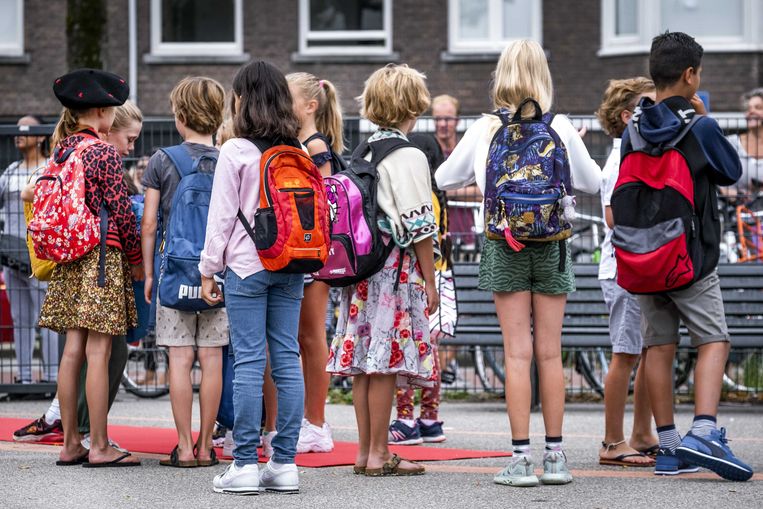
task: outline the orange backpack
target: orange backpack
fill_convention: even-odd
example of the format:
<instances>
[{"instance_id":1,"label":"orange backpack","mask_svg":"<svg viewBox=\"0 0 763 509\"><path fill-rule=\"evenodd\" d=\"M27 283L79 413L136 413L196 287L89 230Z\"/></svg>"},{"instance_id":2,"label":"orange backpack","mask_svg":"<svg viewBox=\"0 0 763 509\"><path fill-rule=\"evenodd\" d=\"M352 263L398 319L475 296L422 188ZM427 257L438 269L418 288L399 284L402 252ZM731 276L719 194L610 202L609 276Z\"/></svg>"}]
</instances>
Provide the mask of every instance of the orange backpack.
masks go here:
<instances>
[{"instance_id":1,"label":"orange backpack","mask_svg":"<svg viewBox=\"0 0 763 509\"><path fill-rule=\"evenodd\" d=\"M264 139L250 139L262 153L260 161L260 205L254 216L254 230L241 210L238 211L238 217L254 243L264 268L269 271L291 273L312 273L322 268L328 257L329 222L327 201L322 177L309 155L304 152L297 140L287 144L274 144Z\"/></svg>"}]
</instances>

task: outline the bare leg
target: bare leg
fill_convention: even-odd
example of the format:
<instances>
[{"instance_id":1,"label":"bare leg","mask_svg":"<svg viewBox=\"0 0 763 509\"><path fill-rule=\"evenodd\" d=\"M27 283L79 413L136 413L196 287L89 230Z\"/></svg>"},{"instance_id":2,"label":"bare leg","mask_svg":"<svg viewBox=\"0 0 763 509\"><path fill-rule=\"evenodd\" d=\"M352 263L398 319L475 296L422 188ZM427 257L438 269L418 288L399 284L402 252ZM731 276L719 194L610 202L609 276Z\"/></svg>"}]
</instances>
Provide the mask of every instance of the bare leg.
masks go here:
<instances>
[{"instance_id":1,"label":"bare leg","mask_svg":"<svg viewBox=\"0 0 763 509\"><path fill-rule=\"evenodd\" d=\"M202 376L199 394L200 408L200 433L197 441L198 449L197 460L209 460L212 447L212 436L219 406L222 388L222 347L199 347L198 352Z\"/></svg>"},{"instance_id":2,"label":"bare leg","mask_svg":"<svg viewBox=\"0 0 763 509\"><path fill-rule=\"evenodd\" d=\"M370 421L368 401L369 379L370 377L366 375L356 375L353 379L352 391L354 408L356 417L359 439L359 447L357 456L355 462L356 466L366 467L369 455L370 439Z\"/></svg>"},{"instance_id":3,"label":"bare leg","mask_svg":"<svg viewBox=\"0 0 763 509\"><path fill-rule=\"evenodd\" d=\"M532 299L534 338L534 353L539 375L539 385L546 436L562 436L565 401L565 389L564 374L561 356L561 333L567 294L557 295L533 294Z\"/></svg>"},{"instance_id":4,"label":"bare leg","mask_svg":"<svg viewBox=\"0 0 763 509\"><path fill-rule=\"evenodd\" d=\"M194 351L192 346L169 346L169 377L170 399L174 420L178 435L178 461L194 461L192 431L191 424L192 420L193 390L191 380L191 371L194 360Z\"/></svg>"},{"instance_id":5,"label":"bare leg","mask_svg":"<svg viewBox=\"0 0 763 509\"><path fill-rule=\"evenodd\" d=\"M304 416L312 424L318 427L322 427L325 421L325 403L330 382L330 375L326 370L326 363L329 355L326 336L325 319L329 295L329 286L319 281L315 281L304 288L304 299L301 308L299 330L299 343L303 369L305 389L305 407Z\"/></svg>"},{"instance_id":6,"label":"bare leg","mask_svg":"<svg viewBox=\"0 0 763 509\"><path fill-rule=\"evenodd\" d=\"M645 373L646 367L646 348L642 352L641 360L638 367L634 384L634 406L633 426L629 444L633 448L639 450L644 450L658 443L658 439L655 434L651 408Z\"/></svg>"},{"instance_id":7,"label":"bare leg","mask_svg":"<svg viewBox=\"0 0 763 509\"><path fill-rule=\"evenodd\" d=\"M494 299L504 342L506 373L506 402L511 431L512 439L517 440L529 439L529 427L531 400L531 390L530 369L533 352L532 338L530 325L531 303L531 294L527 292L495 292Z\"/></svg>"},{"instance_id":8,"label":"bare leg","mask_svg":"<svg viewBox=\"0 0 763 509\"><path fill-rule=\"evenodd\" d=\"M388 445L388 431L393 398L396 381L396 375L370 375L368 385L369 434L370 440L367 464L367 468L371 469L380 468L392 457ZM402 461L399 466L404 469L416 468L409 461Z\"/></svg>"},{"instance_id":9,"label":"bare leg","mask_svg":"<svg viewBox=\"0 0 763 509\"><path fill-rule=\"evenodd\" d=\"M698 347L698 358L694 376L695 390L695 415L709 415L716 416L722 389L723 377L730 347L730 342L713 342Z\"/></svg>"},{"instance_id":10,"label":"bare leg","mask_svg":"<svg viewBox=\"0 0 763 509\"><path fill-rule=\"evenodd\" d=\"M66 335L66 340L62 357L60 362L58 378L58 394L62 425L64 432L64 445L58 458L62 461L72 461L87 452L81 445L81 438L78 430L77 417L78 384L81 370L85 357L85 350L87 331L82 329L68 329Z\"/></svg>"},{"instance_id":11,"label":"bare leg","mask_svg":"<svg viewBox=\"0 0 763 509\"><path fill-rule=\"evenodd\" d=\"M649 396L656 425L658 427L674 424L673 379L673 361L675 356L676 344L671 344L651 346L648 350L645 371Z\"/></svg>"}]
</instances>

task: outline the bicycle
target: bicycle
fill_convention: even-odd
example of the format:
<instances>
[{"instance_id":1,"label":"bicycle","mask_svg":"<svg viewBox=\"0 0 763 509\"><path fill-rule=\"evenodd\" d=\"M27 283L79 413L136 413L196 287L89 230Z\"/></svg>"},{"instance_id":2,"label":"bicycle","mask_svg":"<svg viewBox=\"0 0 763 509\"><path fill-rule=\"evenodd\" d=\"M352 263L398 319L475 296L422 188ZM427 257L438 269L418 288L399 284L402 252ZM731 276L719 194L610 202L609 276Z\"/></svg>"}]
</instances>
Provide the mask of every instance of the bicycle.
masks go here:
<instances>
[{"instance_id":1,"label":"bicycle","mask_svg":"<svg viewBox=\"0 0 763 509\"><path fill-rule=\"evenodd\" d=\"M151 383L147 383L147 372L152 371L157 375L168 372L169 364L169 356L167 350L163 348L137 346L128 344L128 352L127 361L122 378L122 386L130 393L142 398L156 398L169 394L169 386L165 383L160 384L156 378ZM142 382L138 377L141 373L144 377ZM147 366L154 368L147 370Z\"/></svg>"}]
</instances>

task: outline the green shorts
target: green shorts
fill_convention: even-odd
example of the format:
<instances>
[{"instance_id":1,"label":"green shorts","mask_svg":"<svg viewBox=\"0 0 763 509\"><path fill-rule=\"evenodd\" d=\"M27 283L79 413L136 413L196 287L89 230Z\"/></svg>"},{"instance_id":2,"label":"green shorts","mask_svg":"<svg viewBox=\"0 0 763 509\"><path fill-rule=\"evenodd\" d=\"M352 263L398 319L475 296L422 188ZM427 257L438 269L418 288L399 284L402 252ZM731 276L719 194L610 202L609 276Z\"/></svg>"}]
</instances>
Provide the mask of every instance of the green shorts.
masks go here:
<instances>
[{"instance_id":1,"label":"green shorts","mask_svg":"<svg viewBox=\"0 0 763 509\"><path fill-rule=\"evenodd\" d=\"M513 251L504 240L486 240L482 252L479 273L479 288L495 292L516 292L529 291L535 293L553 295L566 294L576 290L570 250L566 249L566 256L563 270L560 270L560 241L527 243L525 248L518 252Z\"/></svg>"}]
</instances>

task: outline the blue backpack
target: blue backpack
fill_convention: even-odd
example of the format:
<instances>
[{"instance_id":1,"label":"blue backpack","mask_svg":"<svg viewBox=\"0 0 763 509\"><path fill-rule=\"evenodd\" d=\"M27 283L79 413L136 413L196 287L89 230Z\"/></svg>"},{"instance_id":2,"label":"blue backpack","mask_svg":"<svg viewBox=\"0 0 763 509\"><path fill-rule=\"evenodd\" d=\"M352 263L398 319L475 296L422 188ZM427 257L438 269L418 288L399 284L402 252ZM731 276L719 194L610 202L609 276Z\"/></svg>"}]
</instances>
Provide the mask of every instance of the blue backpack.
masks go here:
<instances>
[{"instance_id":1,"label":"blue backpack","mask_svg":"<svg viewBox=\"0 0 763 509\"><path fill-rule=\"evenodd\" d=\"M198 268L201 252L204 246L208 213L214 174L198 171L199 163L207 158L216 163L217 156L205 155L199 158L192 158L184 146L179 145L161 149L169 157L180 176L180 180L173 198L170 217L166 230L158 282L158 300L160 305L174 309L193 312L212 309L201 297L201 278ZM223 307L223 302L214 307Z\"/></svg>"},{"instance_id":2,"label":"blue backpack","mask_svg":"<svg viewBox=\"0 0 763 509\"><path fill-rule=\"evenodd\" d=\"M521 241L539 242L560 241L571 236L572 228L570 221L574 213L570 181L570 168L567 152L557 132L550 126L554 114L543 114L540 105L534 99L525 99L519 106L513 116L504 108L493 113L500 118L502 124L491 141L487 161L484 201L485 217L485 232L488 239L505 240L514 251L520 251L524 246ZM523 119L520 114L526 104L532 105L536 111L531 119Z\"/></svg>"}]
</instances>

